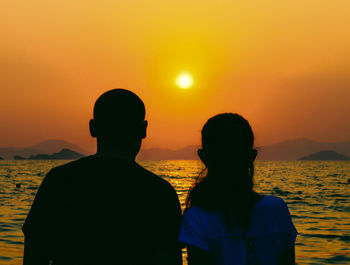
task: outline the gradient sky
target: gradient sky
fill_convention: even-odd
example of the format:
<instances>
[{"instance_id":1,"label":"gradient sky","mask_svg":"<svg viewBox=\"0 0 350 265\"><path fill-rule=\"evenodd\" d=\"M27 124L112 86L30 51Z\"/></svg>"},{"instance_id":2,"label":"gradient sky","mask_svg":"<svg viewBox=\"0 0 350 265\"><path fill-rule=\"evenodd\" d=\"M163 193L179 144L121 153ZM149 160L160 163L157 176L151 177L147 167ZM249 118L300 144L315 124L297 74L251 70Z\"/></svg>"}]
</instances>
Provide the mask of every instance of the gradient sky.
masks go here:
<instances>
[{"instance_id":1,"label":"gradient sky","mask_svg":"<svg viewBox=\"0 0 350 265\"><path fill-rule=\"evenodd\" d=\"M138 0L118 1L63 0L59 1L13 0L0 2L0 111L1 131L0 146L29 146L48 139L64 139L91 151L95 143L88 133L88 121L91 117L93 104L99 95L109 89L120 87L131 89L145 101L149 126L148 137L143 147L179 148L200 142L200 128L209 117L220 112L238 112L249 120L255 132L258 146L285 140L304 137L322 141L350 141L350 0L277 0L263 1L259 0L191 1ZM175 78L180 71L190 72L194 79L194 86L186 91L175 87Z\"/></svg>"}]
</instances>

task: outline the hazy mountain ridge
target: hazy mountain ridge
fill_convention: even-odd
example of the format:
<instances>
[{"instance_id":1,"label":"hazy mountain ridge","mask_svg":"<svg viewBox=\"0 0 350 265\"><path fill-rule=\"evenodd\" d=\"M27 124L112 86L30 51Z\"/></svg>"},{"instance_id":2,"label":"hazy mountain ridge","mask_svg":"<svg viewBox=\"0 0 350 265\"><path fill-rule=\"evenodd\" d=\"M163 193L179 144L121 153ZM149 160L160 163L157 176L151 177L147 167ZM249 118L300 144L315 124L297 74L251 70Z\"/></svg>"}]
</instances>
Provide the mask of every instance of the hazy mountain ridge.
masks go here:
<instances>
[{"instance_id":1,"label":"hazy mountain ridge","mask_svg":"<svg viewBox=\"0 0 350 265\"><path fill-rule=\"evenodd\" d=\"M16 156L20 156L23 157L28 158L32 155L45 154L51 154L55 152L57 152L65 148L85 155L90 153L75 145L63 140L48 140L39 143L33 146L20 148L14 147L12 147L0 148L0 157L3 157L5 159L13 159L15 155Z\"/></svg>"},{"instance_id":2,"label":"hazy mountain ridge","mask_svg":"<svg viewBox=\"0 0 350 265\"><path fill-rule=\"evenodd\" d=\"M258 147L259 153L257 159L260 160L298 160L303 157L325 150L332 150L338 153L350 156L350 141L346 142L336 142L334 143L320 142L307 139L297 139L280 142L275 144ZM12 159L16 155L28 158L32 155L45 154L51 154L55 152L58 152L65 148L74 151L83 155L88 155L90 153L77 146L62 140L48 140L27 148L0 148L0 157L7 159ZM197 145L191 145L177 150L157 148L142 149L137 157L138 160L198 160L197 150L201 147Z\"/></svg>"},{"instance_id":3,"label":"hazy mountain ridge","mask_svg":"<svg viewBox=\"0 0 350 265\"><path fill-rule=\"evenodd\" d=\"M181 149L174 150L166 149L154 148L146 149L142 149L137 157L138 160L194 160L199 159L197 155L197 151L200 147L196 145L190 145L192 146L188 146Z\"/></svg>"},{"instance_id":4,"label":"hazy mountain ridge","mask_svg":"<svg viewBox=\"0 0 350 265\"><path fill-rule=\"evenodd\" d=\"M334 143L320 142L307 139L296 139L294 140L290 140L270 145L264 146L258 148L259 151L258 160L297 160L302 157L307 156L311 154L325 150L331 150L345 155L350 156L350 141L346 142L336 142Z\"/></svg>"},{"instance_id":5,"label":"hazy mountain ridge","mask_svg":"<svg viewBox=\"0 0 350 265\"><path fill-rule=\"evenodd\" d=\"M350 142L338 142L334 143L320 142L307 139L296 139L294 140L289 140L274 144L258 147L257 148L259 152L257 159L262 161L271 160L298 160L302 157L325 150L332 150L350 157ZM179 159L188 160L194 160L198 159L197 151L200 147L196 145L192 145L181 149L176 150L162 149L157 149L157 148L141 150L138 159L143 160L175 160Z\"/></svg>"}]
</instances>

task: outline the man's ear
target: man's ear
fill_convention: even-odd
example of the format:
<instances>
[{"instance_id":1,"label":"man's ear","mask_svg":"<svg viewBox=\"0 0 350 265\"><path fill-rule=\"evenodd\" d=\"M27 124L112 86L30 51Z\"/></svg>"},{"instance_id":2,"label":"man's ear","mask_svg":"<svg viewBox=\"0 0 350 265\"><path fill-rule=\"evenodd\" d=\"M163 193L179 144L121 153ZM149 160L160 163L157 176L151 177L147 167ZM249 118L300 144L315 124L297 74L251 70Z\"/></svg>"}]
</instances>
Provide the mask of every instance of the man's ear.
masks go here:
<instances>
[{"instance_id":1,"label":"man's ear","mask_svg":"<svg viewBox=\"0 0 350 265\"><path fill-rule=\"evenodd\" d=\"M201 161L207 166L208 161L205 151L202 149L198 149L197 153Z\"/></svg>"},{"instance_id":2,"label":"man's ear","mask_svg":"<svg viewBox=\"0 0 350 265\"><path fill-rule=\"evenodd\" d=\"M148 121L146 120L143 122L141 135L143 139L146 138L147 134Z\"/></svg>"},{"instance_id":3,"label":"man's ear","mask_svg":"<svg viewBox=\"0 0 350 265\"><path fill-rule=\"evenodd\" d=\"M89 126L90 134L93 138L97 137L96 126L96 121L93 119L92 118L89 122Z\"/></svg>"},{"instance_id":4,"label":"man's ear","mask_svg":"<svg viewBox=\"0 0 350 265\"><path fill-rule=\"evenodd\" d=\"M253 149L252 152L252 161L256 161L255 160L258 154L258 151L255 149Z\"/></svg>"}]
</instances>

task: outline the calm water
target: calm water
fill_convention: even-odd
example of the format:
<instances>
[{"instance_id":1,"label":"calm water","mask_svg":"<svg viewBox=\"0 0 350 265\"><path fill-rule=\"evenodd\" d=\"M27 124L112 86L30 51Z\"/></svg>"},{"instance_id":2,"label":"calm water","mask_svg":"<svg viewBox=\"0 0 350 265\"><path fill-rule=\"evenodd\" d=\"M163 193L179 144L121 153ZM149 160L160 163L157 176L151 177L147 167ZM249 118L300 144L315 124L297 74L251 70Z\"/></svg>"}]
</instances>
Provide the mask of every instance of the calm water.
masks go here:
<instances>
[{"instance_id":1,"label":"calm water","mask_svg":"<svg viewBox=\"0 0 350 265\"><path fill-rule=\"evenodd\" d=\"M299 232L296 244L296 258L297 264L350 264L350 184L346 184L350 176L350 162L332 162L292 161L290 162L257 162L256 167L256 190L260 193L279 196L283 198L289 206L295 224ZM0 161L0 264L7 265L22 264L23 236L21 232L21 227L41 181L50 168L66 162L67 161ZM177 190L181 203L183 204L188 190L194 179L201 170L202 166L199 161L149 161L139 163L169 181ZM21 184L17 188L16 184Z\"/></svg>"}]
</instances>

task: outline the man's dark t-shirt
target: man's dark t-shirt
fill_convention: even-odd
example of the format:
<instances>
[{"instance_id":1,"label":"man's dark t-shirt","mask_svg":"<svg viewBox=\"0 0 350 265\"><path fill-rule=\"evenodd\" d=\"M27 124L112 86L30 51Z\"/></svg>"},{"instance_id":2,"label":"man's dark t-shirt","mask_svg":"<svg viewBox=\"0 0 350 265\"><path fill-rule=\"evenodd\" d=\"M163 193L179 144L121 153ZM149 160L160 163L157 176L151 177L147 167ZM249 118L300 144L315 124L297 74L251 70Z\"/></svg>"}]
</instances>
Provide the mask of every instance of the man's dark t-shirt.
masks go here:
<instances>
[{"instance_id":1,"label":"man's dark t-shirt","mask_svg":"<svg viewBox=\"0 0 350 265\"><path fill-rule=\"evenodd\" d=\"M89 156L53 169L47 174L40 187L23 227L25 236L43 247L55 264L111 264L151 264L152 254L157 250L176 246L181 216L180 205L175 191L168 182L141 167L137 163L120 159Z\"/></svg>"}]
</instances>

